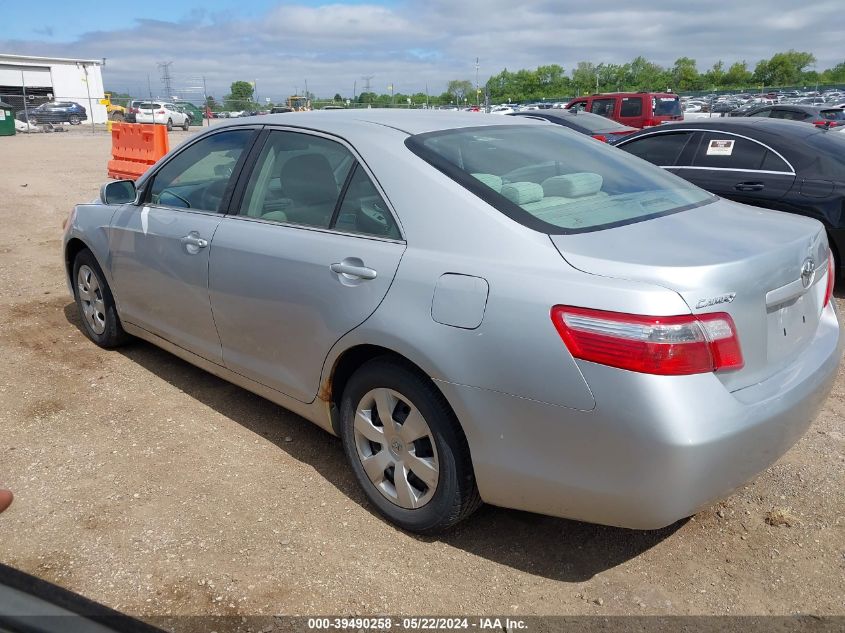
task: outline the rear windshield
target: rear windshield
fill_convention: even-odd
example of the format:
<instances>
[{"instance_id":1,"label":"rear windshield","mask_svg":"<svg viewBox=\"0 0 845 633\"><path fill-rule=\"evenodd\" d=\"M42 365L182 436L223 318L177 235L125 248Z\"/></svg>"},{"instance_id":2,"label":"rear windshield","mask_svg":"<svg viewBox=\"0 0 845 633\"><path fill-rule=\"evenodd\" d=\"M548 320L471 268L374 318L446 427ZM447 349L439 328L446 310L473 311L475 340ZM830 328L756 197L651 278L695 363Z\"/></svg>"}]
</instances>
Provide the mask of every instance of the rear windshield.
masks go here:
<instances>
[{"instance_id":1,"label":"rear windshield","mask_svg":"<svg viewBox=\"0 0 845 633\"><path fill-rule=\"evenodd\" d=\"M158 109L162 107L161 105L157 103L153 103L145 102L146 103L142 103L138 106L139 108L140 109Z\"/></svg>"},{"instance_id":2,"label":"rear windshield","mask_svg":"<svg viewBox=\"0 0 845 633\"><path fill-rule=\"evenodd\" d=\"M680 100L678 97L653 97L652 100L654 116L678 116L682 115Z\"/></svg>"},{"instance_id":3,"label":"rear windshield","mask_svg":"<svg viewBox=\"0 0 845 633\"><path fill-rule=\"evenodd\" d=\"M619 226L689 209L714 201L715 196L653 165L584 135L553 125L521 125L455 129L418 135L407 138L406 144L413 152L511 218L532 229L551 234L577 233Z\"/></svg>"},{"instance_id":4,"label":"rear windshield","mask_svg":"<svg viewBox=\"0 0 845 633\"><path fill-rule=\"evenodd\" d=\"M626 129L626 126L602 116L584 112L580 112L576 114L569 114L558 117L560 118L569 121L590 133L598 133L621 129Z\"/></svg>"}]
</instances>

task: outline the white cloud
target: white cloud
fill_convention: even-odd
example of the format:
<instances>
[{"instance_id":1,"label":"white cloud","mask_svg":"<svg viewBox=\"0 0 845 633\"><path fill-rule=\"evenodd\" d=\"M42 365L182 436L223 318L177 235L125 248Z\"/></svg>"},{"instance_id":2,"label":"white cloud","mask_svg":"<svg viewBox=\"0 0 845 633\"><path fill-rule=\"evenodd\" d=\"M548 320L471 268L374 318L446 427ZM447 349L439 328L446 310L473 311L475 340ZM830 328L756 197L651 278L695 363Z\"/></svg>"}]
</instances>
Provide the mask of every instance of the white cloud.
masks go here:
<instances>
[{"instance_id":1,"label":"white cloud","mask_svg":"<svg viewBox=\"0 0 845 633\"><path fill-rule=\"evenodd\" d=\"M375 75L371 88L384 93L391 82L402 92L442 92L449 78L475 79L474 58L480 57L480 81L506 67L512 70L557 62L569 71L579 60L623 64L639 54L666 66L682 55L695 58L702 72L719 58L729 64L744 59L752 66L760 59L790 48L814 52L820 69L843 61L840 42L845 20L838 2L824 0L796 11L793 0L748 0L743 3L715 0L705 3L675 3L670 7L650 9L632 5L629 0L606 0L599 5L579 1L435 0L390 6L336 3L317 6L285 3L254 19L196 11L181 21L143 20L121 30L91 32L73 42L0 40L0 50L17 53L109 58L103 75L109 88L146 91L148 73L155 92L159 88L156 61L171 60L176 85L190 77L206 77L210 92L220 98L233 80L257 80L260 95L279 99L307 85L318 95L351 94L356 81L360 93L364 75Z\"/></svg>"}]
</instances>

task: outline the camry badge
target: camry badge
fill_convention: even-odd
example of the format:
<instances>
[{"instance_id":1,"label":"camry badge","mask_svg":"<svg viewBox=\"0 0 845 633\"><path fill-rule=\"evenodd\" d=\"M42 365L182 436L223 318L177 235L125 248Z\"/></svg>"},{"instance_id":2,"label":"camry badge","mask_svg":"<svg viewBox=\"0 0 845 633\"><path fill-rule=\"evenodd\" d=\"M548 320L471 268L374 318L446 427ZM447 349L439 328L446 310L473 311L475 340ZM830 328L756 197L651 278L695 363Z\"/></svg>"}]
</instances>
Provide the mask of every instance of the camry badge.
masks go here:
<instances>
[{"instance_id":1,"label":"camry badge","mask_svg":"<svg viewBox=\"0 0 845 633\"><path fill-rule=\"evenodd\" d=\"M707 299L700 299L694 308L699 309L725 303L731 303L734 299L737 293L729 293Z\"/></svg>"},{"instance_id":2,"label":"camry badge","mask_svg":"<svg viewBox=\"0 0 845 633\"><path fill-rule=\"evenodd\" d=\"M804 262L801 269L801 280L804 288L809 288L813 281L815 274L815 263L812 257L808 257Z\"/></svg>"}]
</instances>

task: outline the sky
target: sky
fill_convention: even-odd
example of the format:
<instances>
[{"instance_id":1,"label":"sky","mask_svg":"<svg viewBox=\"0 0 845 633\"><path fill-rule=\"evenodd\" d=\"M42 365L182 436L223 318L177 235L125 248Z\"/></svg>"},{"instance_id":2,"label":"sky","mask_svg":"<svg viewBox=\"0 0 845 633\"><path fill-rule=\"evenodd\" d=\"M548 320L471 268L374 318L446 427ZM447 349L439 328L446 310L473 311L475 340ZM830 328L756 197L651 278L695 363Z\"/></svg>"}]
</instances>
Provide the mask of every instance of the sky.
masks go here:
<instances>
[{"instance_id":1,"label":"sky","mask_svg":"<svg viewBox=\"0 0 845 633\"><path fill-rule=\"evenodd\" d=\"M622 64L640 55L668 67L680 56L693 57L702 73L720 58L728 64L745 59L751 69L761 59L791 48L816 54L818 71L845 61L845 14L840 1L817 0L801 3L790 0L722 0L661 2L540 0L334 0L296 0L282 3L277 0L123 0L111 6L103 2L41 0L34 5L16 0L0 0L0 53L97 59L107 58L103 73L106 90L161 94L159 62L173 61L170 70L175 88L197 87L204 76L209 94L222 98L234 80L255 81L258 98L279 101L306 88L319 96L350 96L363 90L368 75L372 91L387 94L392 83L396 92L441 94L450 79L476 80L476 57L480 84L503 69L516 70L557 62L569 72L579 60Z\"/></svg>"}]
</instances>

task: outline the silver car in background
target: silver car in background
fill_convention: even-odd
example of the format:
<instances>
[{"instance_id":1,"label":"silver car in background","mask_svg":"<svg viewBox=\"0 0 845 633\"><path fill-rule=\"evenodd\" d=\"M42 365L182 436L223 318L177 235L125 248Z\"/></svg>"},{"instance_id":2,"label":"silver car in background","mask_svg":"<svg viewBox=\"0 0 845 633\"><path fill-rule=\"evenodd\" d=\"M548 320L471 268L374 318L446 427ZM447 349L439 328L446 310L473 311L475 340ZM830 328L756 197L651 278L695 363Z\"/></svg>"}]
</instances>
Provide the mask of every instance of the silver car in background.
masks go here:
<instances>
[{"instance_id":1,"label":"silver car in background","mask_svg":"<svg viewBox=\"0 0 845 633\"><path fill-rule=\"evenodd\" d=\"M823 225L813 220L724 201L636 157L550 123L475 114L365 110L270 116L215 126L173 150L137 182L117 181L103 186L99 201L74 207L62 243L68 279L89 338L111 348L135 335L205 369L277 403L340 437L351 468L371 503L404 529L430 533L448 528L473 512L481 502L615 526L656 529L688 516L749 480L783 454L805 431L830 390L843 348L832 293L832 263Z\"/></svg>"}]
</instances>

